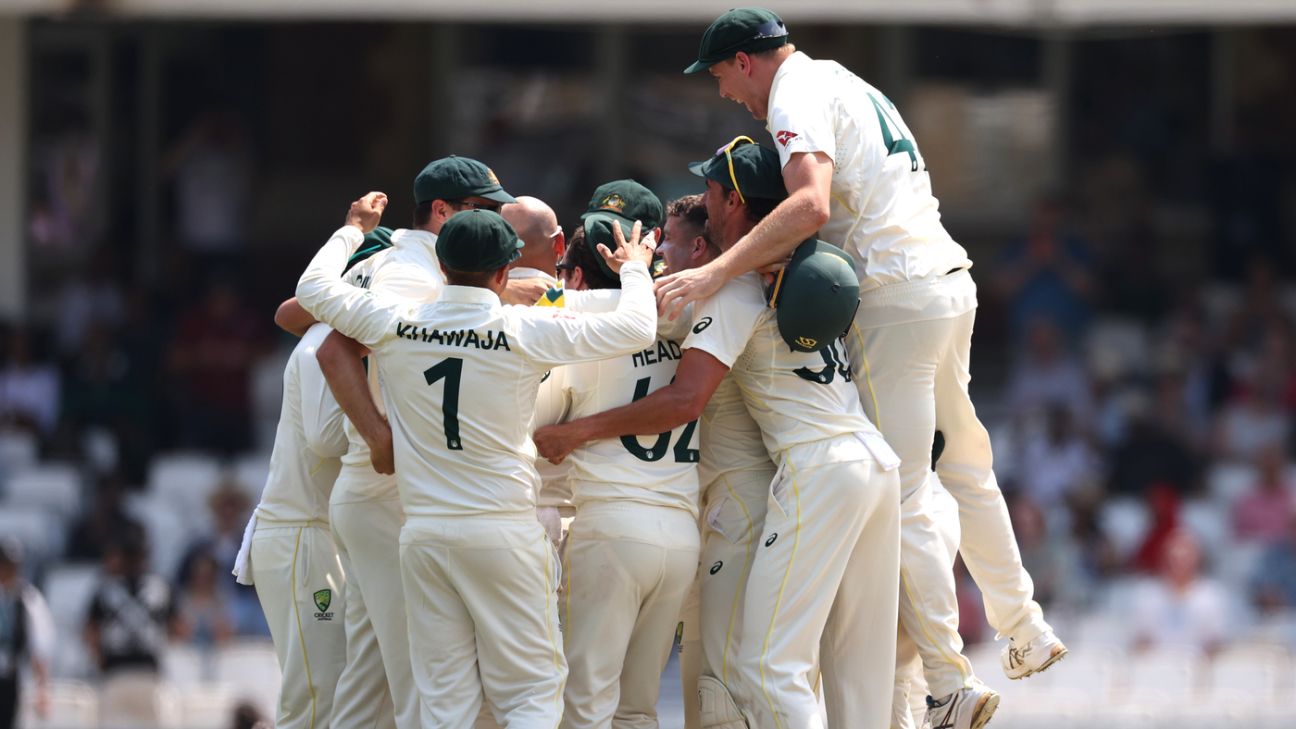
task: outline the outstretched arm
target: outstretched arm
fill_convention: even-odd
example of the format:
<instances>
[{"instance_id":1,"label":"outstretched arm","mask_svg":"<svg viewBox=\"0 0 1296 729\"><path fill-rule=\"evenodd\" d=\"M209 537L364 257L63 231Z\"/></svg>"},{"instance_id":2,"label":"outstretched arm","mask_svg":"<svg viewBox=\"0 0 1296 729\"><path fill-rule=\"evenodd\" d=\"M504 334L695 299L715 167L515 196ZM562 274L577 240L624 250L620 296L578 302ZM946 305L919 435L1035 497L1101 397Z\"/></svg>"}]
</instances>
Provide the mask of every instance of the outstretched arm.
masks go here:
<instances>
[{"instance_id":1,"label":"outstretched arm","mask_svg":"<svg viewBox=\"0 0 1296 729\"><path fill-rule=\"evenodd\" d=\"M659 312L674 320L689 303L710 297L728 281L740 275L783 260L803 241L812 236L829 220L833 161L823 152L795 153L784 167L782 176L790 196L719 257L703 266L669 275L659 280L657 290Z\"/></svg>"},{"instance_id":2,"label":"outstretched arm","mask_svg":"<svg viewBox=\"0 0 1296 729\"><path fill-rule=\"evenodd\" d=\"M538 428L533 437L540 455L555 463L560 463L572 451L590 441L636 434L665 432L697 418L729 369L711 354L701 349L685 349L673 382L630 404L568 422Z\"/></svg>"}]
</instances>

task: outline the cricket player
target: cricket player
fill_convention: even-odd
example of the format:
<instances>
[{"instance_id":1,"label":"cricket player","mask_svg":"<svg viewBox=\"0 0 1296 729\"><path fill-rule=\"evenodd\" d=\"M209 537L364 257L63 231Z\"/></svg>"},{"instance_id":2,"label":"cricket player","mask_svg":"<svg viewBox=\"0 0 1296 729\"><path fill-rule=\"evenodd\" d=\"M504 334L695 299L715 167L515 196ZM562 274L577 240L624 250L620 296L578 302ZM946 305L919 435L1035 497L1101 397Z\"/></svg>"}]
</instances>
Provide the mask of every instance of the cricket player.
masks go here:
<instances>
[{"instance_id":1,"label":"cricket player","mask_svg":"<svg viewBox=\"0 0 1296 729\"><path fill-rule=\"evenodd\" d=\"M899 460L865 416L851 381L853 374L837 337L850 323L858 291L844 253L811 239L794 256L769 305L761 279L754 274L737 277L697 307L674 382L627 406L537 431L535 438L542 454L556 460L587 441L646 431L665 431L699 416L721 380L730 371L778 469L770 488L762 537L748 578L742 616L743 628L734 668L739 676L727 687L707 675L698 679L702 727L794 729L822 726L812 675L818 662L823 664L829 727L882 729L889 724L894 671L899 557ZM693 170L707 177L708 231L722 248L741 238L775 204L771 190L780 189L778 157L772 150L736 142Z\"/></svg>"},{"instance_id":2,"label":"cricket player","mask_svg":"<svg viewBox=\"0 0 1296 729\"><path fill-rule=\"evenodd\" d=\"M942 430L947 445L935 468L940 481L959 504L963 558L983 593L989 622L1010 641L1002 656L1006 674L1017 679L1048 667L1066 653L1034 601L1032 581L1022 566L1005 504L994 476L988 435L976 416L967 391L970 346L977 292L969 273L970 259L942 226L926 166L917 145L893 104L879 91L835 62L814 60L790 46L786 27L773 11L743 7L723 14L704 33L698 59L685 73L709 72L718 82L720 95L745 105L755 118L765 120L779 153L789 198L749 234L711 264L665 279L658 285L659 304L673 312L686 303L711 295L729 279L784 257L813 230L850 253L861 284L861 306L847 343L864 376L856 380L864 407L903 460L902 621L922 654L936 716L956 710L955 726L978 727L989 721L999 697L974 679L957 632L957 608L950 565L933 545L940 539L930 516L930 457L935 430Z\"/></svg>"},{"instance_id":3,"label":"cricket player","mask_svg":"<svg viewBox=\"0 0 1296 729\"><path fill-rule=\"evenodd\" d=\"M571 486L577 512L565 547L561 609L569 671L562 726L569 729L615 726L657 727L656 710L661 674L668 659L683 602L696 573L699 545L696 421L665 431L590 442L570 454ZM566 366L571 418L579 418L644 397L673 380L686 327L665 328L649 347L623 356ZM615 248L614 227L628 238L633 222L614 212L587 215L571 247L573 289L618 289L621 283L597 252L581 257L579 249ZM575 296L568 310L580 310Z\"/></svg>"},{"instance_id":4,"label":"cricket player","mask_svg":"<svg viewBox=\"0 0 1296 729\"><path fill-rule=\"evenodd\" d=\"M735 666L742 627L742 608L747 578L763 529L769 485L776 473L757 425L748 412L732 373L723 378L704 408L699 424L700 446L699 479L701 484L702 546L696 583L696 610L685 609L680 665L685 697L696 696L698 674L712 676L727 684L737 679ZM707 213L702 195L691 195L669 202L663 240L657 251L668 272L686 270L719 256L721 250L706 234ZM775 202L786 195L780 184L768 193ZM690 701L685 708L695 713L697 704ZM749 200L758 199L748 190Z\"/></svg>"},{"instance_id":5,"label":"cricket player","mask_svg":"<svg viewBox=\"0 0 1296 729\"><path fill-rule=\"evenodd\" d=\"M400 532L400 562L405 595L410 606L408 635L424 727L472 727L486 695L498 722L508 729L551 729L560 722L566 665L558 635L556 592L559 571L554 550L535 516L535 451L528 437L540 380L551 367L641 351L653 341L656 318L647 267L653 250L640 242L637 228L607 261L622 276L622 296L614 313L580 314L537 307L501 306L498 296L521 244L512 228L497 213L476 209L455 214L441 229L435 250L448 284L436 303L419 305L347 284L333 272L379 218L387 197L372 192L353 204L345 225L321 249L298 284L297 295L303 308L374 351L393 434L395 470L406 521Z\"/></svg>"},{"instance_id":6,"label":"cricket player","mask_svg":"<svg viewBox=\"0 0 1296 729\"><path fill-rule=\"evenodd\" d=\"M328 499L340 469L347 442L342 427L342 411L330 392L315 358L315 351L332 330L327 325L315 324L307 330L290 355L283 377L283 399L267 479L260 502L254 511L234 573L240 584L254 584L268 623L283 677L275 726L308 729L330 727L335 687L346 661L346 638L343 618L347 605L346 580L329 528Z\"/></svg>"},{"instance_id":7,"label":"cricket player","mask_svg":"<svg viewBox=\"0 0 1296 729\"><path fill-rule=\"evenodd\" d=\"M520 195L515 202L502 206L499 213L515 230L525 245L520 258L509 270L509 283L536 282L542 292L521 303L552 304L553 300L545 296L550 290L558 290L561 284L557 277L557 265L566 251L566 238L553 210L540 199ZM536 464L542 486L537 497L537 517L555 546L561 548L566 527L575 516L568 479L569 464L553 464L538 458ZM565 384L566 368L555 367L541 383L535 410L535 426L558 423L566 417L569 405Z\"/></svg>"},{"instance_id":8,"label":"cricket player","mask_svg":"<svg viewBox=\"0 0 1296 729\"><path fill-rule=\"evenodd\" d=\"M382 402L379 369L370 362L367 375L363 363L366 347L336 331L317 353L323 370L347 417L348 448L331 502L335 535L351 569L352 585L369 623L353 622L353 650L348 653L348 666L339 685L338 726L361 725L384 697L383 676L395 708L395 723L401 729L419 725L419 709L410 663L406 605L398 563L400 529L405 519L392 471L390 443ZM466 209L494 209L513 200L487 166L473 159L453 156L431 162L414 178L414 228L394 231L390 250L351 269L346 280L355 286L421 303L435 301L445 284L435 253L436 237L447 218Z\"/></svg>"}]
</instances>

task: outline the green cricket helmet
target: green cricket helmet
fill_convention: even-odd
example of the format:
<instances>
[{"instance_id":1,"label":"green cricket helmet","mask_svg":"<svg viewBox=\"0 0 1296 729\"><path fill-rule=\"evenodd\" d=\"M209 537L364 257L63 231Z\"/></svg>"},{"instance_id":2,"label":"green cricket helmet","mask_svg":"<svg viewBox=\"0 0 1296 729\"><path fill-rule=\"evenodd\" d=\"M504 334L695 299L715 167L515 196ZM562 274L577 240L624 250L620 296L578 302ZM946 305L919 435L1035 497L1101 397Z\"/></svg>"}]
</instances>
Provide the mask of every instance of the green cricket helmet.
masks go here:
<instances>
[{"instance_id":1,"label":"green cricket helmet","mask_svg":"<svg viewBox=\"0 0 1296 729\"><path fill-rule=\"evenodd\" d=\"M779 274L769 293L770 306L776 309L776 320L781 336L793 351L809 352L821 349L845 333L850 327L859 303L859 283L851 259L842 249L817 239L808 239L798 246L788 264Z\"/></svg>"}]
</instances>

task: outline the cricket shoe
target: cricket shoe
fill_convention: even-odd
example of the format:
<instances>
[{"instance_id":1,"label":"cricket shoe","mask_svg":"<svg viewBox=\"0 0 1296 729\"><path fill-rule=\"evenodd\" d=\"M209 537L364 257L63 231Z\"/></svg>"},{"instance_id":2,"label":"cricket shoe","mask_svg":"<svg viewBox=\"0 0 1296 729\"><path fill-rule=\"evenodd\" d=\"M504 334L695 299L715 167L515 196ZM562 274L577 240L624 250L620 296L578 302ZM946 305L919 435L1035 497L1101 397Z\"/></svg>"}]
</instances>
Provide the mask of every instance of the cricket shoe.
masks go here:
<instances>
[{"instance_id":1,"label":"cricket shoe","mask_svg":"<svg viewBox=\"0 0 1296 729\"><path fill-rule=\"evenodd\" d=\"M1047 631L1022 645L1011 639L1001 654L1001 664L1007 677L1015 680L1027 677L1045 670L1066 656L1068 650L1052 631Z\"/></svg>"},{"instance_id":2,"label":"cricket shoe","mask_svg":"<svg viewBox=\"0 0 1296 729\"><path fill-rule=\"evenodd\" d=\"M988 723L994 714L1000 702L999 694L978 681L973 684L938 700L927 696L927 711L923 729L980 729Z\"/></svg>"}]
</instances>

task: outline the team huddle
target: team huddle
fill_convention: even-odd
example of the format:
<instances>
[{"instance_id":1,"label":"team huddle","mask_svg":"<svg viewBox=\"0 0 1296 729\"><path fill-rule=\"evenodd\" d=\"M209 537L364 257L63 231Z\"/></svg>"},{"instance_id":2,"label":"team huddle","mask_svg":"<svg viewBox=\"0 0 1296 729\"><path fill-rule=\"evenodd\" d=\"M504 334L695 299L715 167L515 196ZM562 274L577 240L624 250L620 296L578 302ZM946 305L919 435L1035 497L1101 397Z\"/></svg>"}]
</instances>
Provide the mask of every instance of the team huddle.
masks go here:
<instances>
[{"instance_id":1,"label":"team huddle","mask_svg":"<svg viewBox=\"0 0 1296 729\"><path fill-rule=\"evenodd\" d=\"M889 99L842 66L797 52L781 19L766 9L729 10L708 27L689 73L711 73L722 94L768 122L769 147L741 136L690 168L706 191L666 203L633 179L599 185L570 238L542 200L510 195L484 163L458 156L435 160L415 177L412 228L380 227L386 194L365 194L311 261L275 321L301 337L285 371L283 404L266 489L249 526L234 574L257 587L283 671L278 727L655 728L660 677L682 623L681 668L688 729L980 728L1000 704L962 655L952 564L959 552L982 591L988 620L1007 644L1001 658L1009 679L1039 673L1067 654L1036 604L992 469L990 442L966 392L976 293L966 252L943 229L920 149Z\"/></svg>"}]
</instances>

